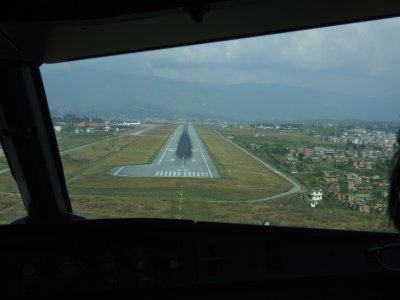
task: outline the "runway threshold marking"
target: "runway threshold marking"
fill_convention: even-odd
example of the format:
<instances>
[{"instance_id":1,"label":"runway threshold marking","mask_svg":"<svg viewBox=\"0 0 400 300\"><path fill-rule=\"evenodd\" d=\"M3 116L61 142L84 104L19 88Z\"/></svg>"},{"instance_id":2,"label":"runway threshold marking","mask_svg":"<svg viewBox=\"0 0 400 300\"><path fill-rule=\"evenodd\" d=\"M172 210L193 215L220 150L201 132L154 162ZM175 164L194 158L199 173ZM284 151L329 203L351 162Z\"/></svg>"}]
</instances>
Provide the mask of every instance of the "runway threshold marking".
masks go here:
<instances>
[{"instance_id":1,"label":"runway threshold marking","mask_svg":"<svg viewBox=\"0 0 400 300\"><path fill-rule=\"evenodd\" d=\"M157 166L158 164L159 166L162 161L170 146L175 137L175 133L174 133L168 145L167 146L167 147L158 163L157 162Z\"/></svg>"},{"instance_id":2,"label":"runway threshold marking","mask_svg":"<svg viewBox=\"0 0 400 300\"><path fill-rule=\"evenodd\" d=\"M196 178L203 177L209 177L209 173L205 172L187 171L188 172L172 171L157 171L155 174L155 176L160 177L198 177Z\"/></svg>"},{"instance_id":3,"label":"runway threshold marking","mask_svg":"<svg viewBox=\"0 0 400 300\"><path fill-rule=\"evenodd\" d=\"M117 176L118 174L125 166L121 166L123 167L119 167L121 168L117 170L114 174L114 176Z\"/></svg>"},{"instance_id":4,"label":"runway threshold marking","mask_svg":"<svg viewBox=\"0 0 400 300\"><path fill-rule=\"evenodd\" d=\"M205 156L202 150L202 148L199 142L197 137L197 133L195 133L195 136L194 134L197 143L199 147L201 153L206 165L208 171L210 175L210 178L214 178L213 177L208 164L206 160Z\"/></svg>"}]
</instances>

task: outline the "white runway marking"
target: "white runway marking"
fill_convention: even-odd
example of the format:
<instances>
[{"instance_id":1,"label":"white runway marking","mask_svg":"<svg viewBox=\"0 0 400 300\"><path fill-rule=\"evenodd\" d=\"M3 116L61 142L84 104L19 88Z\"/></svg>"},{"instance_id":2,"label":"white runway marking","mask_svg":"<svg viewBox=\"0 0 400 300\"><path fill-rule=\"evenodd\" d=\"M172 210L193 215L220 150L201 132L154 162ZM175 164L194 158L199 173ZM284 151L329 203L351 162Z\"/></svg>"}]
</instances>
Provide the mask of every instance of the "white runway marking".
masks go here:
<instances>
[{"instance_id":1,"label":"white runway marking","mask_svg":"<svg viewBox=\"0 0 400 300\"><path fill-rule=\"evenodd\" d=\"M157 166L158 164L159 166L162 161L169 148L171 145L171 144L175 137L175 134L174 134L171 139L168 145L167 146L167 147L158 163L157 162Z\"/></svg>"},{"instance_id":2,"label":"white runway marking","mask_svg":"<svg viewBox=\"0 0 400 300\"><path fill-rule=\"evenodd\" d=\"M119 170L115 172L114 175L115 176L117 176L120 171L125 167L123 166L119 169L117 169Z\"/></svg>"},{"instance_id":3,"label":"white runway marking","mask_svg":"<svg viewBox=\"0 0 400 300\"><path fill-rule=\"evenodd\" d=\"M186 172L176 171L157 171L155 174L155 176L162 177L207 177L210 175L206 172L198 172L190 171Z\"/></svg>"},{"instance_id":4,"label":"white runway marking","mask_svg":"<svg viewBox=\"0 0 400 300\"><path fill-rule=\"evenodd\" d=\"M196 141L199 146L200 151L205 162L206 166L211 178L213 178L212 174L209 167L206 159L203 152L200 144L197 137L197 134L193 135L195 136Z\"/></svg>"}]
</instances>

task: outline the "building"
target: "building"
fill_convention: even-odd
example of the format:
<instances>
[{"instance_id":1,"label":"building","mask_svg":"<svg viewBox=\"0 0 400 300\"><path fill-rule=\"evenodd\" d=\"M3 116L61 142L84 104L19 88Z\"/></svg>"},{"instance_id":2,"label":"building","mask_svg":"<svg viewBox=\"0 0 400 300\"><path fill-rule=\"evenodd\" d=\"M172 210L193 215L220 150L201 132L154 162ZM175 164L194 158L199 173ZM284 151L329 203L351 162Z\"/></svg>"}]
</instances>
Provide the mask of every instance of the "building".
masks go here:
<instances>
[{"instance_id":1,"label":"building","mask_svg":"<svg viewBox=\"0 0 400 300\"><path fill-rule=\"evenodd\" d=\"M325 150L325 154L331 156L335 155L336 151L334 148L328 148L326 149Z\"/></svg>"},{"instance_id":2,"label":"building","mask_svg":"<svg viewBox=\"0 0 400 300\"><path fill-rule=\"evenodd\" d=\"M62 129L63 128L59 125L55 125L54 128L54 129L56 133L60 133Z\"/></svg>"},{"instance_id":3,"label":"building","mask_svg":"<svg viewBox=\"0 0 400 300\"><path fill-rule=\"evenodd\" d=\"M317 156L315 156L311 158L312 162L315 163L320 163L321 162L321 158Z\"/></svg>"},{"instance_id":4,"label":"building","mask_svg":"<svg viewBox=\"0 0 400 300\"><path fill-rule=\"evenodd\" d=\"M321 189L317 189L319 190L313 190L309 193L308 198L311 207L314 208L318 203L320 201L323 199L323 193Z\"/></svg>"},{"instance_id":5,"label":"building","mask_svg":"<svg viewBox=\"0 0 400 300\"><path fill-rule=\"evenodd\" d=\"M93 133L94 132L94 128L92 127L86 127L85 129L86 133Z\"/></svg>"},{"instance_id":6,"label":"building","mask_svg":"<svg viewBox=\"0 0 400 300\"><path fill-rule=\"evenodd\" d=\"M350 207L353 209L357 210L364 213L370 213L371 206L368 204L366 199L356 199L351 205Z\"/></svg>"},{"instance_id":7,"label":"building","mask_svg":"<svg viewBox=\"0 0 400 300\"><path fill-rule=\"evenodd\" d=\"M356 200L356 196L353 194L347 194L337 193L336 197L338 200L352 202Z\"/></svg>"},{"instance_id":8,"label":"building","mask_svg":"<svg viewBox=\"0 0 400 300\"><path fill-rule=\"evenodd\" d=\"M364 164L366 163L364 159L359 159L356 164L356 167L361 168L365 168L366 165Z\"/></svg>"},{"instance_id":9,"label":"building","mask_svg":"<svg viewBox=\"0 0 400 300\"><path fill-rule=\"evenodd\" d=\"M296 165L298 162L299 161L295 158L291 156L287 156L285 161L286 163L287 164L292 165Z\"/></svg>"},{"instance_id":10,"label":"building","mask_svg":"<svg viewBox=\"0 0 400 300\"><path fill-rule=\"evenodd\" d=\"M331 183L335 183L339 182L339 177L340 177L336 172L328 171L324 171L324 178L326 182Z\"/></svg>"},{"instance_id":11,"label":"building","mask_svg":"<svg viewBox=\"0 0 400 300\"><path fill-rule=\"evenodd\" d=\"M314 155L314 149L310 148L299 147L298 150L299 153L303 153L306 157L310 157Z\"/></svg>"}]
</instances>

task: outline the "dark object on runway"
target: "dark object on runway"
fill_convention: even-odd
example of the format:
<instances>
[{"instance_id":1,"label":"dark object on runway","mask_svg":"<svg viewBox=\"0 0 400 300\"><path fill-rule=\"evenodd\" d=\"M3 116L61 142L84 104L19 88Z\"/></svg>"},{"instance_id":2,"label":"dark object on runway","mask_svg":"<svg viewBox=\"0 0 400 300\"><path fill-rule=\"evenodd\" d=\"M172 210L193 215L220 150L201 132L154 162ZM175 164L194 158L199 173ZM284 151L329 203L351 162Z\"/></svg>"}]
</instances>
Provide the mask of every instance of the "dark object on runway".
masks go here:
<instances>
[{"instance_id":1,"label":"dark object on runway","mask_svg":"<svg viewBox=\"0 0 400 300\"><path fill-rule=\"evenodd\" d=\"M183 131L179 141L176 153L176 156L180 159L184 159L191 158L192 156L192 145L190 137L188 133L188 126L186 125L184 125Z\"/></svg>"}]
</instances>

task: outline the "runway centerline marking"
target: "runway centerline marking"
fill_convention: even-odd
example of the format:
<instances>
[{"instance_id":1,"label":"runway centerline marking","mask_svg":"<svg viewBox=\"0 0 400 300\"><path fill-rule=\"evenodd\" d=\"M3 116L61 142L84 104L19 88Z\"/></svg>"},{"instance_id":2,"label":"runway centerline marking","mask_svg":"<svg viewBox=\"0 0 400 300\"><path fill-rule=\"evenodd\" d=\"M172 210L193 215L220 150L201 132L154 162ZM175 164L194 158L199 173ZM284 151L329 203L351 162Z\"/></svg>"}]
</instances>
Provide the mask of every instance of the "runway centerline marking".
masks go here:
<instances>
[{"instance_id":1,"label":"runway centerline marking","mask_svg":"<svg viewBox=\"0 0 400 300\"><path fill-rule=\"evenodd\" d=\"M198 140L197 135L197 131L194 136L199 147L201 153L206 165L208 171L210 175L210 178L214 178L213 177L208 164L206 160L205 156L202 150L202 148Z\"/></svg>"},{"instance_id":2,"label":"runway centerline marking","mask_svg":"<svg viewBox=\"0 0 400 300\"><path fill-rule=\"evenodd\" d=\"M169 149L170 146L175 137L175 134L174 134L171 139L168 145L167 146L167 147L162 156L160 160L157 164L157 165L161 165L160 164L162 161L165 155Z\"/></svg>"}]
</instances>

